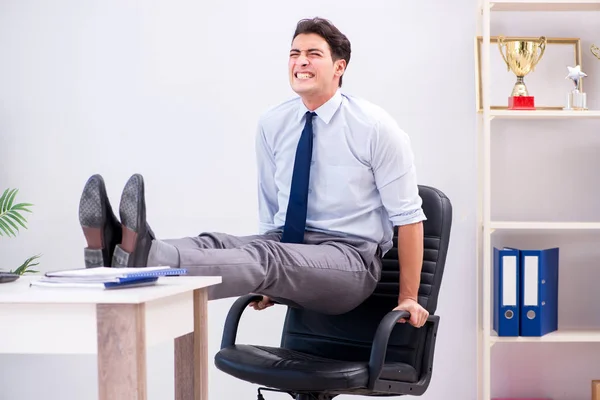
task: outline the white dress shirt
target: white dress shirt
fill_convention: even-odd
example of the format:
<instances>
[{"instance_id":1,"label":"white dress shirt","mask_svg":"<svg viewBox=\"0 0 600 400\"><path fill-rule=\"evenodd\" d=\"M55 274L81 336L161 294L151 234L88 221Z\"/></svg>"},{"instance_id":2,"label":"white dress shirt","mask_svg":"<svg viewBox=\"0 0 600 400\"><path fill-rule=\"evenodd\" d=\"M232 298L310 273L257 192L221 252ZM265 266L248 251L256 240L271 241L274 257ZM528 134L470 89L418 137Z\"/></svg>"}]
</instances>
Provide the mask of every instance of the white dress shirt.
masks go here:
<instances>
[{"instance_id":1,"label":"white dress shirt","mask_svg":"<svg viewBox=\"0 0 600 400\"><path fill-rule=\"evenodd\" d=\"M306 229L337 235L358 237L379 244L384 255L392 246L393 226L415 223L426 219L421 207L422 201L419 196L413 154L409 137L386 111L370 102L345 94L338 90L330 100L314 111L318 114L313 119L313 153L310 177ZM305 114L308 110L299 96L270 109L261 116L256 137L256 147L258 168L259 232L264 233L284 228L297 144L305 123Z\"/></svg>"}]
</instances>

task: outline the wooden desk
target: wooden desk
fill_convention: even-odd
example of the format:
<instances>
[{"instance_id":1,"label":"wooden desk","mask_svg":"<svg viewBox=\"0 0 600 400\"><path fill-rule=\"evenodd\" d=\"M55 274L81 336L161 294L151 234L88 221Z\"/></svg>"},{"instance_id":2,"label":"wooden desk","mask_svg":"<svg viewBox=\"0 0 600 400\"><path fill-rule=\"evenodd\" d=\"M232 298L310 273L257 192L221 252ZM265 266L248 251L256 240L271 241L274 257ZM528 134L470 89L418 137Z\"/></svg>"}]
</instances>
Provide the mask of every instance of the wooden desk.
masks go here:
<instances>
[{"instance_id":1,"label":"wooden desk","mask_svg":"<svg viewBox=\"0 0 600 400\"><path fill-rule=\"evenodd\" d=\"M175 340L175 400L208 400L207 307L207 287L221 283L221 277L160 277L157 286L113 290L29 287L30 280L40 278L33 276L25 276L14 282L0 284L0 353L25 354L96 354L98 361L98 374L99 400L147 400L146 347L169 340Z\"/></svg>"}]
</instances>

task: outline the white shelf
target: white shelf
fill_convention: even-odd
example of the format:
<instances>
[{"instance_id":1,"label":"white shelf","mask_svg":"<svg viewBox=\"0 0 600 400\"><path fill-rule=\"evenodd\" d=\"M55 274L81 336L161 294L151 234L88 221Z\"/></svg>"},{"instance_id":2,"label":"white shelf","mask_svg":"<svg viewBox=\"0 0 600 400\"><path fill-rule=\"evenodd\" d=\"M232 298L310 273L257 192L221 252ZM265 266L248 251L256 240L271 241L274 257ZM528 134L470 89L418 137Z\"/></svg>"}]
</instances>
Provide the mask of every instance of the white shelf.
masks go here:
<instances>
[{"instance_id":1,"label":"white shelf","mask_svg":"<svg viewBox=\"0 0 600 400\"><path fill-rule=\"evenodd\" d=\"M503 119L558 119L581 118L583 119L588 118L600 118L600 110L587 110L583 111L563 110L490 110L489 115L494 118Z\"/></svg>"},{"instance_id":2,"label":"white shelf","mask_svg":"<svg viewBox=\"0 0 600 400\"><path fill-rule=\"evenodd\" d=\"M600 109L581 111L568 111L560 108L544 109L539 103L537 110L510 110L498 107L488 108L478 112L482 114L478 131L478 198L479 202L477 212L480 223L476 234L477 250L476 254L477 262L477 319L478 363L477 368L478 400L493 400L492 378L505 372L502 367L495 363L491 348L498 343L522 343L536 347L535 343L600 343L600 327L591 330L586 326L574 326L570 329L562 329L540 337L498 337L493 329L494 277L493 242L495 235L506 232L521 236L556 235L562 237L580 234L587 236L600 233L600 221L583 219L579 221L562 222L506 220L494 220L492 204L496 202L493 194L492 169L499 167L492 162L495 129L498 125L497 120L512 120L523 123L542 125L542 123L565 121L569 124L563 127L566 134L571 133L573 124L600 123ZM600 16L600 0L500 0L494 1L480 0L478 12L478 36L488 39L492 34L492 21L497 12L531 12L531 16L535 16L534 12L580 12L589 11L591 19ZM491 75L491 50L483 45L480 57L476 52L475 61L480 79L474 95L486 107L490 107L492 86L493 79ZM561 289L561 296L577 296L576 287L570 293L566 293ZM519 21L507 21L515 29L519 29ZM511 26L506 26L503 30L510 30Z\"/></svg>"},{"instance_id":3,"label":"white shelf","mask_svg":"<svg viewBox=\"0 0 600 400\"><path fill-rule=\"evenodd\" d=\"M564 1L551 1L553 0L540 1L532 0L526 1L512 0L514 1L498 0L499 1L490 2L492 5L491 11L572 11L600 11L600 1L596 0Z\"/></svg>"},{"instance_id":4,"label":"white shelf","mask_svg":"<svg viewBox=\"0 0 600 400\"><path fill-rule=\"evenodd\" d=\"M494 221L489 223L490 229L519 230L592 230L596 229L600 230L600 222L539 222L533 221L529 222L511 221Z\"/></svg>"},{"instance_id":5,"label":"white shelf","mask_svg":"<svg viewBox=\"0 0 600 400\"><path fill-rule=\"evenodd\" d=\"M600 342L600 329L578 330L572 329L574 330L559 330L552 332L540 337L507 337L491 336L490 344L492 345L496 343L534 343L561 342L566 343L589 342Z\"/></svg>"}]
</instances>

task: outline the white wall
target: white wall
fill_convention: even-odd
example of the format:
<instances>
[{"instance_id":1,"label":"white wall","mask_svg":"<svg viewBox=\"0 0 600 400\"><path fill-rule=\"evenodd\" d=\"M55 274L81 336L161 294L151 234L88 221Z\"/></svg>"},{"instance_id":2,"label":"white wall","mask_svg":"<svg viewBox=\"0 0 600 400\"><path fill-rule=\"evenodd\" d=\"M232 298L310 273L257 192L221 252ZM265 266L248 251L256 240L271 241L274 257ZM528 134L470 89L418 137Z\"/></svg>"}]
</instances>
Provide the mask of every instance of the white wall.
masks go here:
<instances>
[{"instance_id":1,"label":"white wall","mask_svg":"<svg viewBox=\"0 0 600 400\"><path fill-rule=\"evenodd\" d=\"M473 38L475 34L475 1L469 0L415 2L363 1L326 2L311 0L301 2L261 1L197 2L186 0L155 2L58 0L51 2L30 0L0 2L0 187L20 187L19 200L36 203L29 230L16 239L0 240L1 268L12 268L34 253L43 253L41 270L82 266L83 239L76 215L80 193L89 174L103 173L113 205L118 205L121 187L132 173L141 171L146 180L149 222L161 238L194 235L206 229L242 234L256 231L256 205L253 142L256 119L263 110L292 96L287 80L287 54L295 24L299 18L317 15L331 19L351 39L353 52L343 89L383 105L412 137L421 183L436 186L448 195L454 204L454 226L438 311L442 318L435 362L435 375L425 399L475 399L475 293L474 252L476 196ZM15 355L0 357L0 399L34 400L39 398L69 400L96 398L96 366L94 357L35 357ZM277 345L284 309L273 308L261 313L249 313L243 319L240 341ZM172 346L168 344L149 352L149 399L172 399ZM256 388L210 368L210 399L254 398ZM232 300L210 303L210 357L218 350L224 319ZM267 399L284 399L288 395L267 393Z\"/></svg>"},{"instance_id":2,"label":"white wall","mask_svg":"<svg viewBox=\"0 0 600 400\"><path fill-rule=\"evenodd\" d=\"M557 221L600 221L598 181L600 138L598 134L598 120L565 120L518 121L514 120L492 121L492 220ZM513 344L501 343L492 347L492 394L501 397L549 397L555 400L586 400L591 398L591 379L600 379L600 345L596 343L533 343ZM597 291L600 272L598 267L600 235L595 231L568 231L530 232L499 232L494 235L493 245L532 248L560 247L559 286L559 329L598 329L600 325L600 305ZM582 70L589 75L584 80L584 91L588 93L588 106L595 110L600 109L600 61L593 56L589 49L592 42L600 47L600 33L597 13L492 13L491 35L581 38ZM541 102L553 93L565 92L571 88L564 79L567 74L566 65L560 63L560 74L552 75L544 86L531 86L530 91ZM540 82L541 72L555 67L546 64L560 60L543 57L529 81ZM492 84L492 91L503 90L498 84ZM506 97L513 87L505 87Z\"/></svg>"}]
</instances>

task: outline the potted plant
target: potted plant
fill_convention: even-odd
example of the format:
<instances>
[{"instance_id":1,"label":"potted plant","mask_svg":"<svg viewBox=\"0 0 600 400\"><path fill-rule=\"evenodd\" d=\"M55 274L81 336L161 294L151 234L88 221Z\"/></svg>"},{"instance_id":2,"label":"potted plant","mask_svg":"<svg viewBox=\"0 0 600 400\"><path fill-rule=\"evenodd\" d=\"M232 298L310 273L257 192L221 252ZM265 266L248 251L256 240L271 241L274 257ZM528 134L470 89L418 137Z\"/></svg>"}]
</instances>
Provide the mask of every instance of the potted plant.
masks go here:
<instances>
[{"instance_id":1,"label":"potted plant","mask_svg":"<svg viewBox=\"0 0 600 400\"><path fill-rule=\"evenodd\" d=\"M26 213L31 213L30 207L34 204L26 203L15 203L15 199L19 189L6 189L0 197L0 237L16 237L19 232L20 228L27 229L27 220L23 214ZM29 268L39 265L36 261L42 255L34 255L25 260L20 266L9 272L18 276L28 273L40 272Z\"/></svg>"}]
</instances>

